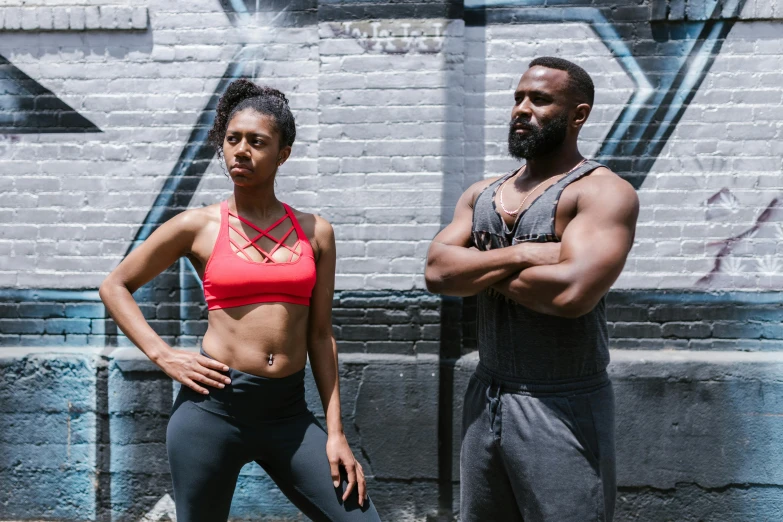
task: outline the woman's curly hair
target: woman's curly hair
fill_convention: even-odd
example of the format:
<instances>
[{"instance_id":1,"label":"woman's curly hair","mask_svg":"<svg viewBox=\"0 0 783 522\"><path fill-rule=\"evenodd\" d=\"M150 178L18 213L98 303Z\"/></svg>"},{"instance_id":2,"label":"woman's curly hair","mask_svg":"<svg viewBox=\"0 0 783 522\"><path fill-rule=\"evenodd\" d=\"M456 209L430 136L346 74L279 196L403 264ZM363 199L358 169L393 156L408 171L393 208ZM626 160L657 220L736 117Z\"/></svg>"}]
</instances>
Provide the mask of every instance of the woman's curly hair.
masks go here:
<instances>
[{"instance_id":1,"label":"woman's curly hair","mask_svg":"<svg viewBox=\"0 0 783 522\"><path fill-rule=\"evenodd\" d=\"M288 104L288 100L282 92L271 87L258 85L246 79L238 79L231 83L219 100L213 125L208 134L207 140L221 154L228 123L236 113L247 108L251 108L262 114L271 115L280 137L280 148L293 145L296 136L295 121Z\"/></svg>"}]
</instances>

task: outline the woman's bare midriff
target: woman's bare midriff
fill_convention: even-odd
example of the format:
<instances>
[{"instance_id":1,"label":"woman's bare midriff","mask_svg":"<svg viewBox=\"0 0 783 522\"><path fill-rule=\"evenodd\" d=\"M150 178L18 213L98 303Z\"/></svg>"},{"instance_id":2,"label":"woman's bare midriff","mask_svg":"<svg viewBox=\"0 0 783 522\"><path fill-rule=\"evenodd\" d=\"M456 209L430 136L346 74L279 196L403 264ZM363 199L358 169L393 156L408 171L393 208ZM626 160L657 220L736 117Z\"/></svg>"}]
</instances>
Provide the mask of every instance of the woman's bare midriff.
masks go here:
<instances>
[{"instance_id":1,"label":"woman's bare midriff","mask_svg":"<svg viewBox=\"0 0 783 522\"><path fill-rule=\"evenodd\" d=\"M260 303L245 306L211 310L208 319L208 327L202 342L203 350L211 357L234 369L247 373L265 377L280 378L293 374L305 367L307 356L307 335L309 307L287 303Z\"/></svg>"}]
</instances>

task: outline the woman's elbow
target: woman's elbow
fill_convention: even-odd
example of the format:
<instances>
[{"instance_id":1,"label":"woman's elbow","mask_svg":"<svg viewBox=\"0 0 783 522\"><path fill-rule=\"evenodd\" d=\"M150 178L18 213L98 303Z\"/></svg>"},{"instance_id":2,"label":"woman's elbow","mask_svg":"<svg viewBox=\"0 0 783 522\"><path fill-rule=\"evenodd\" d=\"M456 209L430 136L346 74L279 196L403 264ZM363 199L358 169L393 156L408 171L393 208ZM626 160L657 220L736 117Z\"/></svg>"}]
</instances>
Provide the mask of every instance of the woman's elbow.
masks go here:
<instances>
[{"instance_id":1,"label":"woman's elbow","mask_svg":"<svg viewBox=\"0 0 783 522\"><path fill-rule=\"evenodd\" d=\"M119 294L119 292L125 291L131 294L135 291L128 287L128 285L114 277L111 273L110 275L106 277L99 287L98 292L100 298L105 305L108 305L110 301L114 300Z\"/></svg>"},{"instance_id":2,"label":"woman's elbow","mask_svg":"<svg viewBox=\"0 0 783 522\"><path fill-rule=\"evenodd\" d=\"M114 284L111 280L110 276L103 281L99 287L98 292L100 299L105 305L110 297L111 289Z\"/></svg>"}]
</instances>

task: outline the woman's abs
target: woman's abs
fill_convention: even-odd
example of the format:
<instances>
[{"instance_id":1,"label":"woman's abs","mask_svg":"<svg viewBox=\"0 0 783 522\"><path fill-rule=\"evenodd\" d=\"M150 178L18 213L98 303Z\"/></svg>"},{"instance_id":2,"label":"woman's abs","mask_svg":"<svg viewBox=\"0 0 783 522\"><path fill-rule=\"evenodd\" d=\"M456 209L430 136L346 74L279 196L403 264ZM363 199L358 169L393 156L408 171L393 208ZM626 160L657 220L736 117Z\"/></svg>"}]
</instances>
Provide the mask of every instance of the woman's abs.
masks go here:
<instances>
[{"instance_id":1,"label":"woman's abs","mask_svg":"<svg viewBox=\"0 0 783 522\"><path fill-rule=\"evenodd\" d=\"M307 328L309 307L300 305L285 303L262 303L239 307L211 310L209 314L208 328L204 336L202 344L203 349L208 355L234 369L247 373L267 377L284 377L295 373L305 366L307 355Z\"/></svg>"}]
</instances>

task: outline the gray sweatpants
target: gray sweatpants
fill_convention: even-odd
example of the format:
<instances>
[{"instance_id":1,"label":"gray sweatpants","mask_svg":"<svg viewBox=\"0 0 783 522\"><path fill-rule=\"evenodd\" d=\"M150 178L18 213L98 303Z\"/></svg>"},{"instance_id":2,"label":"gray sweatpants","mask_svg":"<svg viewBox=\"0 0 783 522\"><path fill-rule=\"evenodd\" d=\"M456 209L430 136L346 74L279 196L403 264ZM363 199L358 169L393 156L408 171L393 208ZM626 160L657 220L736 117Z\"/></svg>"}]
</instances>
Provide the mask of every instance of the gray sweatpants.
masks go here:
<instances>
[{"instance_id":1,"label":"gray sweatpants","mask_svg":"<svg viewBox=\"0 0 783 522\"><path fill-rule=\"evenodd\" d=\"M614 431L614 393L606 372L576 381L540 384L527 384L498 379L479 363L466 391L463 414L463 439L461 449L461 522L501 521L506 522L612 522L616 493Z\"/></svg>"}]
</instances>

